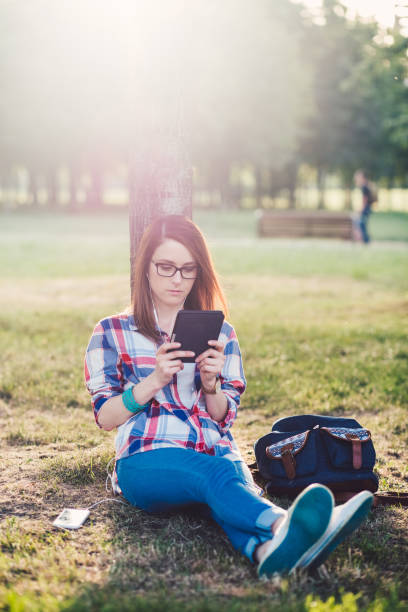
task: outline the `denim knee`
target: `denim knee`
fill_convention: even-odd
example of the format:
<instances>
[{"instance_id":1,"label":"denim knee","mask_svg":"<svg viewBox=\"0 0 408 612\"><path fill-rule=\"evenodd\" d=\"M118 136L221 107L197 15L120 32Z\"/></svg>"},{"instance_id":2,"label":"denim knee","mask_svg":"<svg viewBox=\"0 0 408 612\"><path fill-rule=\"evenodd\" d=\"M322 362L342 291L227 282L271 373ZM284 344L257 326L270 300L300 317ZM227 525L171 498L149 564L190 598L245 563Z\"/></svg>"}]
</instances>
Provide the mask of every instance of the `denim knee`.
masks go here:
<instances>
[{"instance_id":1,"label":"denim knee","mask_svg":"<svg viewBox=\"0 0 408 612\"><path fill-rule=\"evenodd\" d=\"M225 487L227 483L233 480L241 482L241 480L233 462L231 460L224 458L217 458L214 464L211 468L211 477L213 485Z\"/></svg>"}]
</instances>

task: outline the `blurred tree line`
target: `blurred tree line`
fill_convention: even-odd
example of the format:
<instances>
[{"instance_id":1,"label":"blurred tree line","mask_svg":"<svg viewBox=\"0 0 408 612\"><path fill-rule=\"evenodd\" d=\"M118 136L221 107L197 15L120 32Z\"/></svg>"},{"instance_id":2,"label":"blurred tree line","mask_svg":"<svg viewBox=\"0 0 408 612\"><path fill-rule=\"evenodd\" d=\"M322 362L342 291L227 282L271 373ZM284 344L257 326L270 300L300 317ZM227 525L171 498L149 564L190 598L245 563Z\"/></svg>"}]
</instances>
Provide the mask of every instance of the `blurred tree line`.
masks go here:
<instances>
[{"instance_id":1,"label":"blurred tree line","mask_svg":"<svg viewBox=\"0 0 408 612\"><path fill-rule=\"evenodd\" d=\"M142 181L155 181L154 174L166 168L170 175L177 166L194 167L195 191L207 194L209 204L217 202L226 207L245 205L245 195L250 191L253 205L260 206L284 193L289 206L295 207L301 167L314 170L320 193L319 205L323 207L326 175L337 173L344 189L346 208L351 206L350 192L355 169L361 167L387 187L408 185L408 39L402 35L397 24L387 33L376 23L348 19L345 6L336 0L325 0L318 20L303 5L284 0L171 0L157 0L114 3L90 0L55 3L50 0L38 0L30 3L6 2L0 3L0 187L4 193L23 180L30 207L101 210L105 185L114 179L132 201L140 197ZM146 160L155 158L156 166L146 165Z\"/></svg>"}]
</instances>

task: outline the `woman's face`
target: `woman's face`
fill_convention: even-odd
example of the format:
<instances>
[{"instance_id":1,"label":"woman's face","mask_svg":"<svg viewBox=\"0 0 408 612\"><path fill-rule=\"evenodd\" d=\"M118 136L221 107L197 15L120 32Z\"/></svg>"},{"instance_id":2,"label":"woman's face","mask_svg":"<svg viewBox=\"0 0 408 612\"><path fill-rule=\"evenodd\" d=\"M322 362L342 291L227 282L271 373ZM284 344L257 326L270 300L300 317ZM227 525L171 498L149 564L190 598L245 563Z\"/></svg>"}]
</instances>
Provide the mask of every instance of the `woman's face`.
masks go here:
<instances>
[{"instance_id":1,"label":"woman's face","mask_svg":"<svg viewBox=\"0 0 408 612\"><path fill-rule=\"evenodd\" d=\"M197 264L189 251L183 244L171 239L167 239L161 244L157 248L154 252L148 268L148 277L153 297L156 307L164 306L180 309L183 305L194 284L198 269ZM182 274L179 269L171 276L174 271L174 266L178 268L182 268ZM189 277L184 279L183 275Z\"/></svg>"}]
</instances>

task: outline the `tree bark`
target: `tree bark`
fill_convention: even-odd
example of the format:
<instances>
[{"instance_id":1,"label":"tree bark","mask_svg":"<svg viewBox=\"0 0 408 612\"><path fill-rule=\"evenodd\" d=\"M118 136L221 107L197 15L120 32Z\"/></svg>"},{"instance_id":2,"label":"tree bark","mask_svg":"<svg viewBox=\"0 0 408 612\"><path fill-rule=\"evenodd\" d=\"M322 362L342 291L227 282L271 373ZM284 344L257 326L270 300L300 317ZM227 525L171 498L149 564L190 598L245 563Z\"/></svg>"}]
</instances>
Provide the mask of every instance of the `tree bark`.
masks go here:
<instances>
[{"instance_id":1,"label":"tree bark","mask_svg":"<svg viewBox=\"0 0 408 612\"><path fill-rule=\"evenodd\" d=\"M144 231L154 218L162 215L179 214L192 218L192 169L184 149L183 143L179 140L175 140L166 145L146 153L143 157L131 159L129 167L129 219L130 241L130 269L131 295L133 299L133 272L138 246Z\"/></svg>"}]
</instances>

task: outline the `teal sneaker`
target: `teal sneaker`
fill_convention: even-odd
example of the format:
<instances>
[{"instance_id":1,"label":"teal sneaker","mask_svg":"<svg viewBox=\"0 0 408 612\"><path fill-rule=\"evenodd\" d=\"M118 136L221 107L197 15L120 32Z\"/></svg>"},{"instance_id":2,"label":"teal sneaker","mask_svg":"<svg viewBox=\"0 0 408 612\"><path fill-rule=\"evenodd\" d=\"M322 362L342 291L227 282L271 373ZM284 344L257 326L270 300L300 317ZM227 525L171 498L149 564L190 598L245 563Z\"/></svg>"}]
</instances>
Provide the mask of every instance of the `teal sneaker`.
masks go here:
<instances>
[{"instance_id":1,"label":"teal sneaker","mask_svg":"<svg viewBox=\"0 0 408 612\"><path fill-rule=\"evenodd\" d=\"M315 569L326 560L330 553L349 535L364 521L370 511L374 497L372 493L368 491L363 491L354 496L347 502L334 508L330 522L325 532L319 539L303 556L295 567L308 567L311 569Z\"/></svg>"},{"instance_id":2,"label":"teal sneaker","mask_svg":"<svg viewBox=\"0 0 408 612\"><path fill-rule=\"evenodd\" d=\"M334 501L331 491L323 485L317 484L311 484L295 500L274 536L271 540L258 566L258 575L269 577L276 573L290 572L297 566L306 553L326 531L333 511Z\"/></svg>"}]
</instances>

